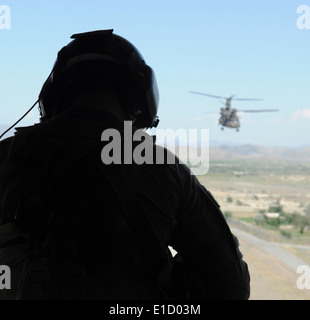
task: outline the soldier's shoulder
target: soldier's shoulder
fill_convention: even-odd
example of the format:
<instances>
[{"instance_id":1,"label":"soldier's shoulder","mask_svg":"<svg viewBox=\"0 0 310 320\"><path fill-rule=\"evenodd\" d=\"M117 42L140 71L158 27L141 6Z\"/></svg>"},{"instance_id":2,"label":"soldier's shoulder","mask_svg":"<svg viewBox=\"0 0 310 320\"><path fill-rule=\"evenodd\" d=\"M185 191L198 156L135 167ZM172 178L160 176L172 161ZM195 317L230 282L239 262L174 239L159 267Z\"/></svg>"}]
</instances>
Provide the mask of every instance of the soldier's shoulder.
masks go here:
<instances>
[{"instance_id":1,"label":"soldier's shoulder","mask_svg":"<svg viewBox=\"0 0 310 320\"><path fill-rule=\"evenodd\" d=\"M12 136L0 141L0 163L4 161L4 160L7 156L9 150L14 136Z\"/></svg>"}]
</instances>

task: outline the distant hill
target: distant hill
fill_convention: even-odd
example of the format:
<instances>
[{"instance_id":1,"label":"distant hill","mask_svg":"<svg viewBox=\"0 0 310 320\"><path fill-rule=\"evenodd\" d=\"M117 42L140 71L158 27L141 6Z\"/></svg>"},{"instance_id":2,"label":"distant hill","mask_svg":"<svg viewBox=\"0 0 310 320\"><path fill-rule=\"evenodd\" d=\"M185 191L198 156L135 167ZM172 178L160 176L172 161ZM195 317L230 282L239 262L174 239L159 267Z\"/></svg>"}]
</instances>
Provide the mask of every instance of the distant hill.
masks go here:
<instances>
[{"instance_id":1,"label":"distant hill","mask_svg":"<svg viewBox=\"0 0 310 320\"><path fill-rule=\"evenodd\" d=\"M279 161L277 160L300 162L310 162L310 146L308 146L297 148L273 147L266 147L248 144L243 145L230 145L210 146L209 151L209 160L214 161L244 160L270 160ZM168 146L168 149L175 153L184 161L184 156L186 160L187 148L184 146L180 146L176 149ZM202 153L194 147L189 147L188 151L191 159L201 158L200 157L204 158L203 154L206 155L206 152Z\"/></svg>"},{"instance_id":2,"label":"distant hill","mask_svg":"<svg viewBox=\"0 0 310 320\"><path fill-rule=\"evenodd\" d=\"M224 145L217 147L210 147L210 160L248 159L253 159L261 160L265 159L272 160L300 161L310 161L310 147L308 146L296 149L295 148L273 147L265 147L248 144L235 146Z\"/></svg>"},{"instance_id":3,"label":"distant hill","mask_svg":"<svg viewBox=\"0 0 310 320\"><path fill-rule=\"evenodd\" d=\"M305 146L298 148L272 147L266 147L248 144L241 145L225 144L221 144L215 140L210 143L209 156L210 160L237 160L241 159L264 160L275 160L298 161L310 161L310 145ZM5 131L9 127L4 125L0 125L0 134ZM180 146L179 152L183 153L187 151L184 146ZM7 134L5 135L3 139L14 134L13 129Z\"/></svg>"}]
</instances>

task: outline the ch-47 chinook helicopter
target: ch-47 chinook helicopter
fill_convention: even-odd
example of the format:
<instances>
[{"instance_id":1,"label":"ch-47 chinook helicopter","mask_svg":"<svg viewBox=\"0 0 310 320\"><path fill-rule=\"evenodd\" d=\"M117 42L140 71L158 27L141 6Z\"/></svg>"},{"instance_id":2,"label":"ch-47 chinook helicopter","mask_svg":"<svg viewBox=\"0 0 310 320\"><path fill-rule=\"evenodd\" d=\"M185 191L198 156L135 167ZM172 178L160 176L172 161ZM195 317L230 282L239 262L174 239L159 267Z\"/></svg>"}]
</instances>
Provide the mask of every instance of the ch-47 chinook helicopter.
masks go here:
<instances>
[{"instance_id":1,"label":"ch-47 chinook helicopter","mask_svg":"<svg viewBox=\"0 0 310 320\"><path fill-rule=\"evenodd\" d=\"M275 112L279 110L275 109L253 110L238 110L231 107L231 102L232 100L241 101L262 101L262 99L253 99L235 98L234 99L235 95L233 95L229 97L224 97L212 95L194 91L188 91L191 93L215 98L220 99L220 102L224 104L226 106L222 108L221 107L220 112L219 125L222 125L221 129L224 130L224 127L233 128L237 129L235 130L239 132L240 124L239 117L237 116L237 112L247 112L245 113L254 112ZM225 102L221 100L225 99Z\"/></svg>"}]
</instances>

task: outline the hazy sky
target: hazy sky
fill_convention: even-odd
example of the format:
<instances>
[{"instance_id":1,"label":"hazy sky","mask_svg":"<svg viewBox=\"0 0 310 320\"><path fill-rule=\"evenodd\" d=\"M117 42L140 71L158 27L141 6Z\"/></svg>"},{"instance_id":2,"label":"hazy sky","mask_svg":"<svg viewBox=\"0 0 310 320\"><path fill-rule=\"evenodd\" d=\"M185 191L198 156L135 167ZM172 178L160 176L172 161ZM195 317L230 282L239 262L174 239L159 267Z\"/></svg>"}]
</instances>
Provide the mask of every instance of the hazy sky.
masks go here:
<instances>
[{"instance_id":1,"label":"hazy sky","mask_svg":"<svg viewBox=\"0 0 310 320\"><path fill-rule=\"evenodd\" d=\"M18 1L0 0L0 5L8 5L11 10L11 29L0 29L0 125L1 130L13 123L35 102L42 85L50 71L60 48L69 43L71 34L100 29L110 29L132 42L142 53L146 61L155 71L160 91L159 115L161 120L159 129L210 129L210 141L222 143L230 142L239 144L250 143L265 146L280 146L297 147L309 144L310 128L310 29L301 30L297 26L297 8L302 5L310 6L310 0L264 0L257 2L246 0L225 0L221 1L197 0L184 1L168 0L100 0ZM240 132L230 129L221 130L218 124L220 102L216 99L190 94L189 90L199 91L220 96L236 95L240 98L260 98L264 101L246 102L233 101L232 107L243 109L280 109L278 113L241 114L241 125ZM36 108L20 125L28 125L38 121L39 114ZM3 21L4 13L0 11L0 28L9 20ZM211 115L204 112L216 112Z\"/></svg>"}]
</instances>

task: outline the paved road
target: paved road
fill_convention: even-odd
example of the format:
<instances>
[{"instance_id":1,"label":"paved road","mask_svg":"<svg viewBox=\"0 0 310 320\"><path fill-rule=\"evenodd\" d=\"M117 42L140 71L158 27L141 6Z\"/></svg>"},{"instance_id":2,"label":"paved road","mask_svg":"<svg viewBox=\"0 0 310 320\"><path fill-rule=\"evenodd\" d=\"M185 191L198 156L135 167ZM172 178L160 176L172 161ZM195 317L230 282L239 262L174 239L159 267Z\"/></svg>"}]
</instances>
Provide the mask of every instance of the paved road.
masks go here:
<instances>
[{"instance_id":1,"label":"paved road","mask_svg":"<svg viewBox=\"0 0 310 320\"><path fill-rule=\"evenodd\" d=\"M297 288L296 282L300 274L296 273L297 267L301 265L308 265L308 263L295 255L290 248L297 248L305 251L305 254L310 254L310 246L306 246L269 242L258 238L251 234L231 226L232 233L236 235L240 242L240 248L244 256L244 260L248 263L251 277L251 300L310 300L310 290L305 289L301 290Z\"/></svg>"},{"instance_id":2,"label":"paved road","mask_svg":"<svg viewBox=\"0 0 310 320\"><path fill-rule=\"evenodd\" d=\"M285 247L292 247L302 249L306 251L310 251L310 246L296 245L280 243L271 242L260 239L242 230L234 228L231 228L233 234L234 234L239 238L241 238L248 243L272 255L280 260L290 268L296 272L297 267L301 265L307 265L307 262L304 261L285 249Z\"/></svg>"}]
</instances>

